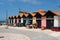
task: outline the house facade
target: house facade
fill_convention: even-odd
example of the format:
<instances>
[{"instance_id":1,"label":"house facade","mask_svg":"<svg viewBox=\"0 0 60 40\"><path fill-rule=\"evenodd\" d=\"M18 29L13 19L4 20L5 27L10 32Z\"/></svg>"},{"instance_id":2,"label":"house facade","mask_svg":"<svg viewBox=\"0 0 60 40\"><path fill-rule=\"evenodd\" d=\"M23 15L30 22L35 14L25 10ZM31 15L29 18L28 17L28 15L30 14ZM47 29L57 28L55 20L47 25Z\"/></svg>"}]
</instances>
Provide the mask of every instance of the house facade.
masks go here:
<instances>
[{"instance_id":1,"label":"house facade","mask_svg":"<svg viewBox=\"0 0 60 40\"><path fill-rule=\"evenodd\" d=\"M9 25L11 26L15 25L13 26L25 26L30 23L31 24L39 23L38 24L38 28L43 28L41 29L48 28L49 29L55 27L56 28L60 28L60 12L55 11L51 10L46 11L42 10L39 10L35 12L27 12L19 11L19 14L16 16L10 16L9 19Z\"/></svg>"}]
</instances>

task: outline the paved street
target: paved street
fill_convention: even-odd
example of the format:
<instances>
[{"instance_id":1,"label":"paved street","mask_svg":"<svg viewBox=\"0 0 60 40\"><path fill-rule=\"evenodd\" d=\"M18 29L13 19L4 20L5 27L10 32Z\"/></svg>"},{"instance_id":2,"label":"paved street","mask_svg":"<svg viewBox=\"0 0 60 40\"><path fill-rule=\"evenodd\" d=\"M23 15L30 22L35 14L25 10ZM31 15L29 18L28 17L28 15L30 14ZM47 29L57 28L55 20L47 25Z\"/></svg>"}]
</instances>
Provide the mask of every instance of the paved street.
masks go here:
<instances>
[{"instance_id":1,"label":"paved street","mask_svg":"<svg viewBox=\"0 0 60 40\"><path fill-rule=\"evenodd\" d=\"M0 39L1 40L59 40L55 37L51 36L46 33L45 33L42 31L38 32L26 30L24 30L18 29L20 30L12 28L7 29L4 27L0 27L0 36L4 36L1 38Z\"/></svg>"}]
</instances>

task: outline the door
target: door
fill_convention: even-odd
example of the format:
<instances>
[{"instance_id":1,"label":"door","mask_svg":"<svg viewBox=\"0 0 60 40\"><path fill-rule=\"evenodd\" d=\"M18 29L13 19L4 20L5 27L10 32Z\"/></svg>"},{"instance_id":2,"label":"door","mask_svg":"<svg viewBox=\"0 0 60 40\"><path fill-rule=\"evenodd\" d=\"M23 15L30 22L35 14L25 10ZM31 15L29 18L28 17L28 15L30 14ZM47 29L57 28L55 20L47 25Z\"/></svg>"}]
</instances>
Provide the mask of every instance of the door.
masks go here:
<instances>
[{"instance_id":1,"label":"door","mask_svg":"<svg viewBox=\"0 0 60 40\"><path fill-rule=\"evenodd\" d=\"M46 28L46 16L43 16L41 20L41 28Z\"/></svg>"},{"instance_id":2,"label":"door","mask_svg":"<svg viewBox=\"0 0 60 40\"><path fill-rule=\"evenodd\" d=\"M47 28L49 29L53 27L54 25L54 20L47 20Z\"/></svg>"},{"instance_id":3,"label":"door","mask_svg":"<svg viewBox=\"0 0 60 40\"><path fill-rule=\"evenodd\" d=\"M41 20L37 20L38 26L38 28L41 28Z\"/></svg>"},{"instance_id":4,"label":"door","mask_svg":"<svg viewBox=\"0 0 60 40\"><path fill-rule=\"evenodd\" d=\"M29 22L29 18L26 18L26 22L25 24L26 26Z\"/></svg>"},{"instance_id":5,"label":"door","mask_svg":"<svg viewBox=\"0 0 60 40\"><path fill-rule=\"evenodd\" d=\"M33 17L32 22L32 24L36 24L36 17Z\"/></svg>"}]
</instances>

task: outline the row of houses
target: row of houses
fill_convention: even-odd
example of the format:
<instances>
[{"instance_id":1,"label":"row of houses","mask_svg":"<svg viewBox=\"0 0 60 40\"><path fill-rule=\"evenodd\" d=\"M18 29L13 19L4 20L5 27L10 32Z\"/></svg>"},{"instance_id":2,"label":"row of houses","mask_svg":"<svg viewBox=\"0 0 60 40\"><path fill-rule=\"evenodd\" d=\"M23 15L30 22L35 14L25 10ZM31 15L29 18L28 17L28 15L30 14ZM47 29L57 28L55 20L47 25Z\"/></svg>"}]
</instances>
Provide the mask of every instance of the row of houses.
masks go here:
<instances>
[{"instance_id":1,"label":"row of houses","mask_svg":"<svg viewBox=\"0 0 60 40\"><path fill-rule=\"evenodd\" d=\"M51 29L49 28L60 28L60 12L59 12L52 10L44 11L46 10L39 10L35 12L27 12L19 11L19 14L15 16L10 16L8 20L9 21L9 25L12 26L14 25L17 26L25 26L30 23L31 24L36 24L37 23L38 24L38 28L43 28L43 27ZM15 25L15 24L16 24L17 25Z\"/></svg>"}]
</instances>

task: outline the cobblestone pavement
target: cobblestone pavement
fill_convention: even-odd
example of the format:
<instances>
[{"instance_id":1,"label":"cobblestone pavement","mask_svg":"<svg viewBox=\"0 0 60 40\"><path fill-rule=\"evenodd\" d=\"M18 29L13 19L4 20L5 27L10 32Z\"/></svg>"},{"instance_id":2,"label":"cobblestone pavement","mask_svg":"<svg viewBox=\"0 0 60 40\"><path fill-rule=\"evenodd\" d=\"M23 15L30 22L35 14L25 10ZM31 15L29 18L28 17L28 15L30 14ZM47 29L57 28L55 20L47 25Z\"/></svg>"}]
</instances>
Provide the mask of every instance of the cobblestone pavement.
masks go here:
<instances>
[{"instance_id":1,"label":"cobblestone pavement","mask_svg":"<svg viewBox=\"0 0 60 40\"><path fill-rule=\"evenodd\" d=\"M3 38L0 38L0 40L59 40L55 37L51 36L46 33L44 33L44 32L40 30L40 32L31 31L27 30L21 30L10 28L6 29L5 27L0 27L0 36L3 36Z\"/></svg>"}]
</instances>

